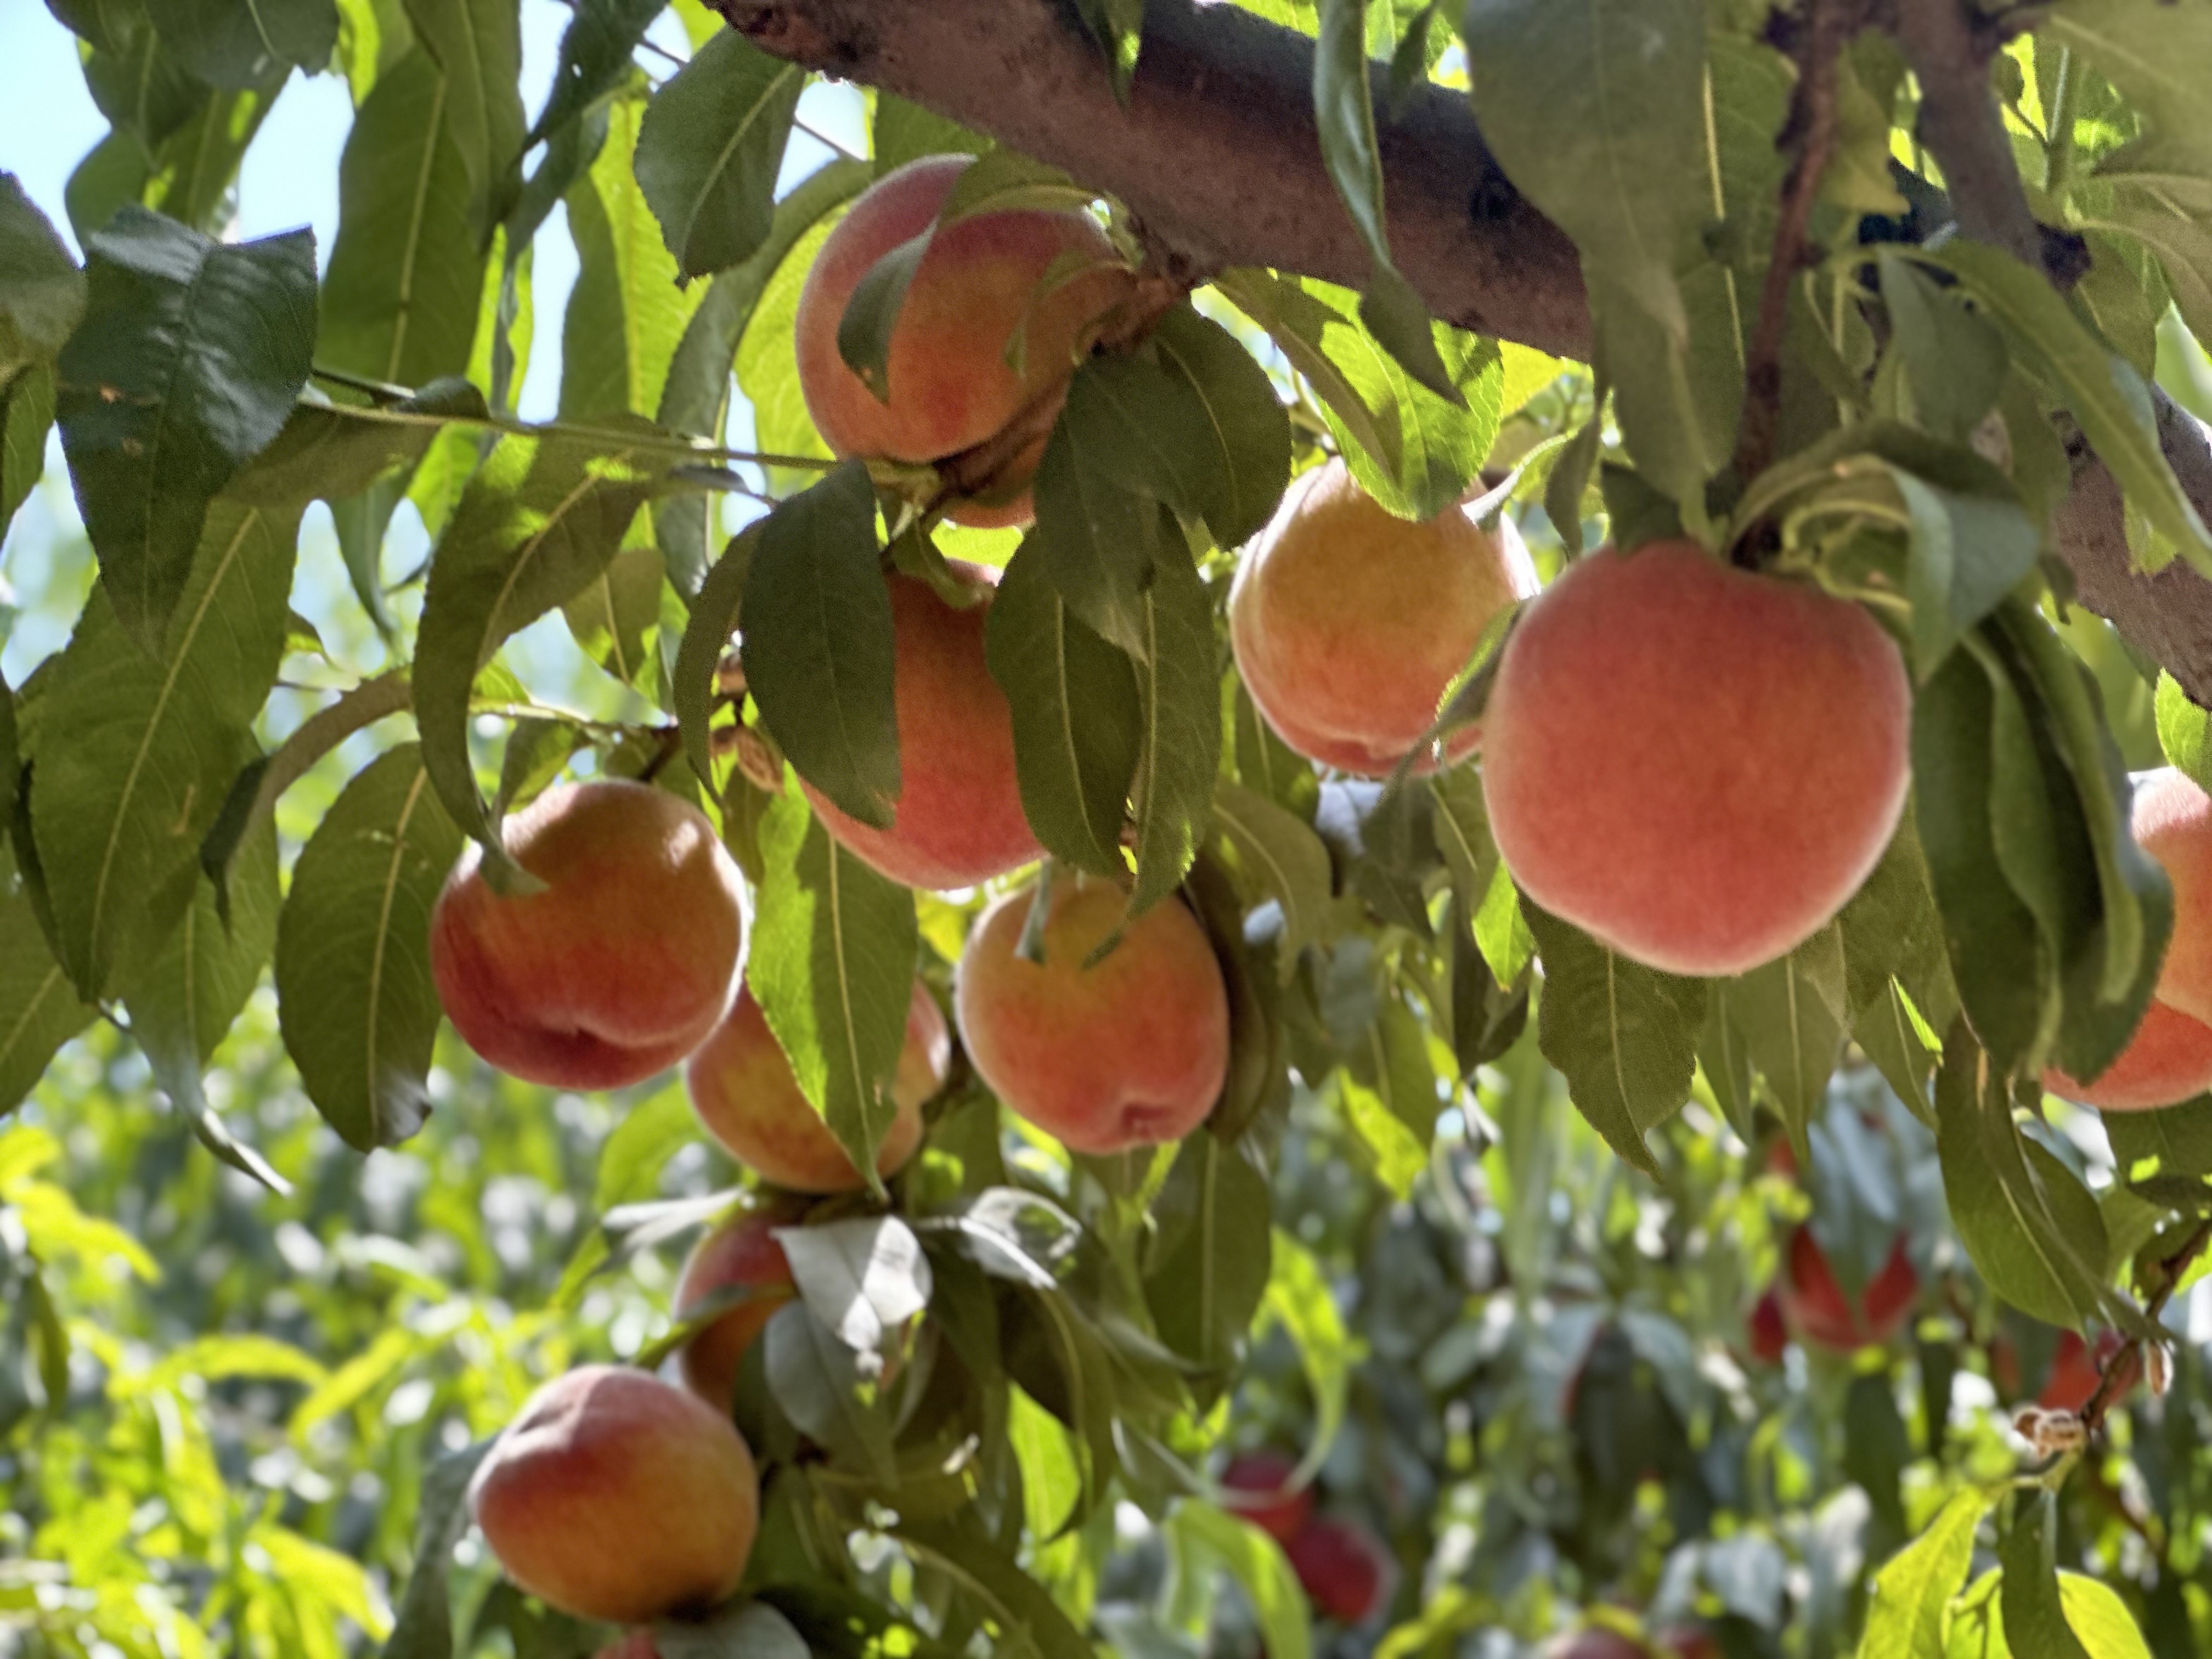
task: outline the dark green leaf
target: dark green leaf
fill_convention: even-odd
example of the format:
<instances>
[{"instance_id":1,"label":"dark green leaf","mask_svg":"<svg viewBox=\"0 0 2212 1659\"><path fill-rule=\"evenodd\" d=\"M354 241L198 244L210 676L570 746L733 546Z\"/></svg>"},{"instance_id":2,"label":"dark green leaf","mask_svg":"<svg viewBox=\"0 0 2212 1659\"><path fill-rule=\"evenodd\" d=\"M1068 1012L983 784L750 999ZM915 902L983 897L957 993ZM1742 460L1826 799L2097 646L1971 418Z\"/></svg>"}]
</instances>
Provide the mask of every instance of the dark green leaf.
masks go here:
<instances>
[{"instance_id":1,"label":"dark green leaf","mask_svg":"<svg viewBox=\"0 0 2212 1659\"><path fill-rule=\"evenodd\" d=\"M2056 1492L2047 1488L2015 1487L2001 1522L1996 1551L2002 1571L1999 1598L2005 1638L2014 1654L2044 1659L2091 1659L2065 1617L2056 1564L2059 1522Z\"/></svg>"},{"instance_id":2,"label":"dark green leaf","mask_svg":"<svg viewBox=\"0 0 2212 1659\"><path fill-rule=\"evenodd\" d=\"M86 305L86 280L49 220L27 198L14 174L0 172L0 390L26 367L55 356L76 325Z\"/></svg>"},{"instance_id":3,"label":"dark green leaf","mask_svg":"<svg viewBox=\"0 0 2212 1659\"><path fill-rule=\"evenodd\" d=\"M1923 680L1970 628L1990 612L2033 568L2043 542L2042 528L2027 514L2001 471L1963 449L1946 457L1944 475L1935 477L1893 465L1890 471L1912 522L1905 586L1911 602L1914 667Z\"/></svg>"},{"instance_id":4,"label":"dark green leaf","mask_svg":"<svg viewBox=\"0 0 2212 1659\"><path fill-rule=\"evenodd\" d=\"M927 1525L908 1523L896 1528L896 1534L919 1562L946 1573L982 1602L999 1637L994 1650L1042 1659L1094 1659L1091 1645L1044 1589L988 1540L979 1526L968 1522L939 1522Z\"/></svg>"},{"instance_id":5,"label":"dark green leaf","mask_svg":"<svg viewBox=\"0 0 2212 1659\"><path fill-rule=\"evenodd\" d=\"M340 30L336 0L145 0L146 9L166 46L190 73L216 87L248 88L294 67L315 74L329 68Z\"/></svg>"},{"instance_id":6,"label":"dark green leaf","mask_svg":"<svg viewBox=\"0 0 2212 1659\"><path fill-rule=\"evenodd\" d=\"M173 133L207 102L208 89L159 38L143 4L101 8L104 36L84 60L85 82L96 106L125 138L134 139L143 155Z\"/></svg>"},{"instance_id":7,"label":"dark green leaf","mask_svg":"<svg viewBox=\"0 0 2212 1659\"><path fill-rule=\"evenodd\" d=\"M0 541L4 541L15 513L43 474L47 434L52 425L56 403L56 380L52 366L42 364L20 374L0 394Z\"/></svg>"},{"instance_id":8,"label":"dark green leaf","mask_svg":"<svg viewBox=\"0 0 2212 1659\"><path fill-rule=\"evenodd\" d=\"M30 1092L60 1047L93 1022L98 1010L77 999L68 975L51 953L31 896L10 872L0 875L0 1119L4 1119ZM6 872L9 861L0 846L0 872Z\"/></svg>"},{"instance_id":9,"label":"dark green leaf","mask_svg":"<svg viewBox=\"0 0 2212 1659\"><path fill-rule=\"evenodd\" d=\"M1821 1108L1846 1028L1846 965L1841 930L1832 923L1785 956L1729 981L1727 998L1728 1015L1769 1090L1801 1160L1808 1158L1808 1127Z\"/></svg>"},{"instance_id":10,"label":"dark green leaf","mask_svg":"<svg viewBox=\"0 0 2212 1659\"><path fill-rule=\"evenodd\" d=\"M766 1328L764 1343L767 1381L775 1400L792 1423L838 1461L869 1473L882 1486L896 1486L896 1472L890 1422L881 1399L873 1397L860 1358L802 1299L776 1311Z\"/></svg>"},{"instance_id":11,"label":"dark green leaf","mask_svg":"<svg viewBox=\"0 0 2212 1659\"><path fill-rule=\"evenodd\" d=\"M802 494L782 501L765 521L744 581L743 658L747 684L768 729L802 776L849 816L878 828L890 823L902 783L893 690L893 629L890 593L880 571L874 493L864 463L848 460Z\"/></svg>"},{"instance_id":12,"label":"dark green leaf","mask_svg":"<svg viewBox=\"0 0 2212 1659\"><path fill-rule=\"evenodd\" d=\"M1090 390L1097 362L1077 371L1066 409L1048 442L1033 486L1037 523L1030 542L1067 607L1091 629L1142 663L1147 653L1145 602L1156 562L1176 550L1162 546L1162 519L1153 498L1128 486L1104 461L1115 445L1117 420L1112 405Z\"/></svg>"},{"instance_id":13,"label":"dark green leaf","mask_svg":"<svg viewBox=\"0 0 2212 1659\"><path fill-rule=\"evenodd\" d=\"M1140 602L1145 647L1136 672L1144 725L1133 793L1137 812L1136 871L1127 912L1133 918L1172 892L1189 868L1206 833L1220 759L1219 672L1211 600L1185 549L1166 545Z\"/></svg>"},{"instance_id":14,"label":"dark green leaf","mask_svg":"<svg viewBox=\"0 0 2212 1659\"><path fill-rule=\"evenodd\" d=\"M781 1229L776 1234L800 1293L821 1323L858 1355L880 1352L888 1358L895 1342L929 1304L932 1285L930 1267L911 1228L896 1216L873 1216Z\"/></svg>"},{"instance_id":15,"label":"dark green leaf","mask_svg":"<svg viewBox=\"0 0 2212 1659\"><path fill-rule=\"evenodd\" d=\"M2172 1176L2197 1177L2212 1176L2212 1109L2203 1098L2160 1110L2112 1115L2106 1127L2121 1176L2126 1177L2137 1171L2137 1167L2154 1158L2159 1174Z\"/></svg>"},{"instance_id":16,"label":"dark green leaf","mask_svg":"<svg viewBox=\"0 0 2212 1659\"><path fill-rule=\"evenodd\" d=\"M470 1523L467 1493L477 1468L494 1444L488 1438L437 1459L424 1477L417 1510L416 1560L391 1633L383 1650L383 1659L453 1659L453 1647L449 1582L453 1550Z\"/></svg>"},{"instance_id":17,"label":"dark green leaf","mask_svg":"<svg viewBox=\"0 0 2212 1659\"><path fill-rule=\"evenodd\" d=\"M1176 1352L1208 1370L1225 1372L1235 1361L1267 1283L1270 1271L1271 1207L1267 1180L1238 1147L1225 1146L1215 1136L1199 1133L1185 1141L1151 1209L1156 1231L1146 1260L1145 1291L1160 1339Z\"/></svg>"},{"instance_id":18,"label":"dark green leaf","mask_svg":"<svg viewBox=\"0 0 2212 1659\"><path fill-rule=\"evenodd\" d=\"M562 40L552 88L543 110L529 132L527 143L533 144L577 118L619 84L631 70L633 56L653 21L663 8L663 0L577 0Z\"/></svg>"},{"instance_id":19,"label":"dark green leaf","mask_svg":"<svg viewBox=\"0 0 2212 1659\"><path fill-rule=\"evenodd\" d=\"M186 122L155 148L141 199L144 205L196 230L220 237L234 221L236 207L235 187L244 155L275 100L282 79L275 79L258 88L210 94Z\"/></svg>"},{"instance_id":20,"label":"dark green leaf","mask_svg":"<svg viewBox=\"0 0 2212 1659\"><path fill-rule=\"evenodd\" d=\"M776 179L805 74L798 66L769 57L732 28L714 37L654 96L638 139L636 177L684 276L694 276L725 269L749 258L770 234Z\"/></svg>"},{"instance_id":21,"label":"dark green leaf","mask_svg":"<svg viewBox=\"0 0 2212 1659\"><path fill-rule=\"evenodd\" d=\"M91 240L88 314L59 359L61 428L81 505L118 620L146 650L155 650L188 579L210 501L238 469L277 435L307 374L315 329L313 238L304 231L237 246L218 245L160 216L128 207Z\"/></svg>"},{"instance_id":22,"label":"dark green leaf","mask_svg":"<svg viewBox=\"0 0 2212 1659\"><path fill-rule=\"evenodd\" d=\"M715 786L709 729L718 665L731 646L750 562L758 544L763 521L757 521L732 538L699 588L678 655L672 678L673 702L690 762L701 783L710 789Z\"/></svg>"},{"instance_id":23,"label":"dark green leaf","mask_svg":"<svg viewBox=\"0 0 2212 1659\"><path fill-rule=\"evenodd\" d=\"M1196 510L1222 548L1234 548L1258 532L1271 516L1288 480L1291 446L1290 422L1264 370L1226 330L1186 307L1176 307L1162 317L1152 338L1164 368L1189 383L1207 417Z\"/></svg>"},{"instance_id":24,"label":"dark green leaf","mask_svg":"<svg viewBox=\"0 0 2212 1659\"><path fill-rule=\"evenodd\" d=\"M519 89L521 63L520 19L514 0L404 0L408 18L420 43L447 75L453 131L470 179L471 208L485 234L500 214L501 200L525 148L525 117Z\"/></svg>"},{"instance_id":25,"label":"dark green leaf","mask_svg":"<svg viewBox=\"0 0 2212 1659\"><path fill-rule=\"evenodd\" d=\"M1226 780L1217 782L1212 800L1212 823L1228 846L1231 868L1249 906L1272 900L1281 908L1281 932L1276 942L1279 969L1286 981L1296 970L1298 956L1307 944L1323 942L1334 930L1332 866L1327 846L1304 821L1254 791Z\"/></svg>"},{"instance_id":26,"label":"dark green leaf","mask_svg":"<svg viewBox=\"0 0 2212 1659\"><path fill-rule=\"evenodd\" d=\"M1878 258L1883 298L1913 400L1917 422L1939 436L1963 443L1996 405L2009 371L2009 359L2002 333L1990 323L1936 285L1909 262L1885 252Z\"/></svg>"},{"instance_id":27,"label":"dark green leaf","mask_svg":"<svg viewBox=\"0 0 2212 1659\"><path fill-rule=\"evenodd\" d=\"M988 666L1012 708L1018 774L1024 814L1047 850L1077 868L1114 878L1125 872L1120 839L1143 741L1143 708L1130 659L1077 619L1050 580L1040 555L1027 540L1007 566L988 612L985 635Z\"/></svg>"}]
</instances>

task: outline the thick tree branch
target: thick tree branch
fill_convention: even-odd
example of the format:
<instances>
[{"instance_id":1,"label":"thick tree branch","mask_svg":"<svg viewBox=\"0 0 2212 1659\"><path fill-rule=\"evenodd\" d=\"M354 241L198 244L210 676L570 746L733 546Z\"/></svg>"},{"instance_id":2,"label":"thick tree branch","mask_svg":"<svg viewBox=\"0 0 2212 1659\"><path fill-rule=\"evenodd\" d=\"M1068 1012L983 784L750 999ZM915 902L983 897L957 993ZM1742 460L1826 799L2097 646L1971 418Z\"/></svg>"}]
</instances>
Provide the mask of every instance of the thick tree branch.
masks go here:
<instances>
[{"instance_id":1,"label":"thick tree branch","mask_svg":"<svg viewBox=\"0 0 2212 1659\"><path fill-rule=\"evenodd\" d=\"M1369 259L1322 167L1312 104L1313 42L1233 6L1196 0L1146 0L1141 55L1127 107L1116 104L1101 54L1066 0L713 0L731 23L771 55L893 92L1050 163L1128 204L1152 244L1198 272L1237 264L1263 265L1355 286L1365 282ZM1569 240L1511 188L1490 158L1464 98L1438 88L1419 88L1401 117L1389 117L1380 65L1376 70L1393 254L1435 313L1462 326L1586 361L1591 330L1578 264ZM1989 57L2002 33L1961 0L1894 0L1889 18L1922 82L1921 134L1944 171L1963 232L2065 275L2066 238L2035 225L1988 82ZM2115 485L2085 450L2056 531L2081 600L2170 670L2195 699L2212 707L2212 583L2177 566L2148 578L2132 570ZM2160 433L2185 490L2212 520L2212 448L2203 428L2160 395Z\"/></svg>"}]
</instances>

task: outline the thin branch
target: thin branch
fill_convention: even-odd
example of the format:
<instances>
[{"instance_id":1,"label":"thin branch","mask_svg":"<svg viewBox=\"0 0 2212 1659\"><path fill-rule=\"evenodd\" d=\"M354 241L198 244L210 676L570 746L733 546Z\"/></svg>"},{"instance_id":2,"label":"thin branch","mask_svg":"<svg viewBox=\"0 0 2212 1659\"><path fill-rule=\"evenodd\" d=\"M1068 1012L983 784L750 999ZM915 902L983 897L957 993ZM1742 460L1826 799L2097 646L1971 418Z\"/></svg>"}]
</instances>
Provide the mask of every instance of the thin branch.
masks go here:
<instances>
[{"instance_id":1,"label":"thin branch","mask_svg":"<svg viewBox=\"0 0 2212 1659\"><path fill-rule=\"evenodd\" d=\"M2144 1340L2131 1336L2116 1351L2102 1368L2098 1386L2079 1414L2087 1431L2094 1433L2109 1410L2142 1375ZM2158 1263L2158 1283L2143 1311L2153 1322L2158 1321L2193 1262L2212 1240L2212 1216L2201 1219L2176 1251Z\"/></svg>"},{"instance_id":2,"label":"thin branch","mask_svg":"<svg viewBox=\"0 0 2212 1659\"><path fill-rule=\"evenodd\" d=\"M838 155L848 161L863 161L869 158L854 150L808 122L794 116L792 124L794 128L821 143Z\"/></svg>"},{"instance_id":3,"label":"thin branch","mask_svg":"<svg viewBox=\"0 0 2212 1659\"><path fill-rule=\"evenodd\" d=\"M1960 233L1972 240L1998 246L2035 269L2044 265L2043 235L2033 216L1990 83L1990 65L1996 46L1977 32L1960 0L1899 0L1893 21L1894 34L1922 89L1917 135L1940 166Z\"/></svg>"}]
</instances>

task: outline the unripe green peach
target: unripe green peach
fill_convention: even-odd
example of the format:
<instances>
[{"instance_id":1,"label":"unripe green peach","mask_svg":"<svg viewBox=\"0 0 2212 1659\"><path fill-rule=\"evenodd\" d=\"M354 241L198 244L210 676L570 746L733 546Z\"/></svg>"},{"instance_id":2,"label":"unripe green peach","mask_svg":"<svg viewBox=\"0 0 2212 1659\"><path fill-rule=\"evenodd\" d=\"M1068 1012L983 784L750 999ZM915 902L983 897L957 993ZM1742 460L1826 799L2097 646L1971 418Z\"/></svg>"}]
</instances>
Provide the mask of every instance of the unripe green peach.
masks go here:
<instances>
[{"instance_id":1,"label":"unripe green peach","mask_svg":"<svg viewBox=\"0 0 2212 1659\"><path fill-rule=\"evenodd\" d=\"M729 1015L688 1061L686 1077L695 1111L707 1131L734 1157L773 1185L799 1192L824 1194L854 1190L866 1184L852 1160L802 1092L787 1058L749 989L741 989ZM950 1036L942 1013L925 985L916 980L910 998L904 1042L891 1087L896 1115L877 1154L878 1172L886 1177L903 1166L919 1146L922 1133L921 1106L943 1086L951 1059Z\"/></svg>"},{"instance_id":2,"label":"unripe green peach","mask_svg":"<svg viewBox=\"0 0 2212 1659\"><path fill-rule=\"evenodd\" d=\"M612 1088L640 1081L678 1061L707 1037L726 1009L734 986L743 931L739 874L708 821L694 807L667 792L634 782L611 780L555 787L505 822L504 843L517 862L545 886L535 894L501 896L482 873L480 849L472 842L449 878L434 910L430 936L432 972L446 1012L469 1045L492 1065L532 1082L578 1089Z\"/></svg>"},{"instance_id":3,"label":"unripe green peach","mask_svg":"<svg viewBox=\"0 0 2212 1659\"><path fill-rule=\"evenodd\" d=\"M702 1611L735 1592L758 1529L757 1476L750 1450L727 1416L642 1370L598 1364L570 1372L540 1389L500 1437L476 1473L469 1494L471 1514L510 1580L563 1613L611 1623L644 1624L676 1613Z\"/></svg>"}]
</instances>

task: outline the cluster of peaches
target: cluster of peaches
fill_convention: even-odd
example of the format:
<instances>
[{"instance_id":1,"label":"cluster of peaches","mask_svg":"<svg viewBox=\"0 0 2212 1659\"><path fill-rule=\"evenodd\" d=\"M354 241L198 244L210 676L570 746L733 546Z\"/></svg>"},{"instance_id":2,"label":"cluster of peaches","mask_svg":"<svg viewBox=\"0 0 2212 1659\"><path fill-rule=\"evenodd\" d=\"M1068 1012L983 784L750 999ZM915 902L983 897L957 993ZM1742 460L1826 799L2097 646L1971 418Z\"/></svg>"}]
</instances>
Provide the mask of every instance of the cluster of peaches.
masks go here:
<instances>
[{"instance_id":1,"label":"cluster of peaches","mask_svg":"<svg viewBox=\"0 0 2212 1659\"><path fill-rule=\"evenodd\" d=\"M1584 557L1540 596L1518 544L1455 508L1423 524L1389 515L1335 461L1301 475L1243 558L1230 596L1230 639L1243 684L1289 747L1326 766L1382 777L1413 753L1424 771L1482 750L1483 787L1496 844L1522 892L1632 960L1683 975L1735 975L1783 955L1828 922L1872 871L1899 823L1909 787L1910 687L1895 645L1863 610L1805 586L1731 568L1684 542ZM804 1097L757 1002L737 984L743 932L739 877L707 817L665 790L608 780L551 790L507 822L507 848L542 887L513 897L493 891L472 848L450 879L433 919L433 969L447 1013L480 1055L518 1076L562 1087L620 1087L682 1061L705 1129L768 1183L805 1193L853 1190L863 1179ZM974 474L962 459L990 456L988 473L947 514L968 525L1018 525L1030 517L1030 483L1075 363L1133 295L1133 279L1097 226L1078 212L993 210L936 222L967 158L931 157L891 173L857 200L823 246L800 300L794 347L809 411L836 453ZM684 1275L687 1304L740 1285L759 1293L695 1340L684 1359L690 1395L638 1372L587 1368L551 1384L507 1431L478 1474L474 1513L514 1579L570 1613L630 1624L711 1604L738 1584L757 1519L750 1455L728 1412L737 1361L791 1284L781 1251L757 1218L740 1218L702 1243ZM1113 883L1067 878L1044 893L1041 961L1018 951L1035 890L1003 895L976 923L956 972L955 1015L971 1064L1006 1106L1077 1152L1106 1153L1181 1139L1212 1109L1228 1066L1229 1005L1218 959L1194 914L1173 899L1128 923L1111 952L1089 958L1126 921ZM854 856L908 886L972 889L1042 857L1020 804L1010 709L983 647L992 572L961 564L978 602L957 607L921 580L889 574L902 789L888 826L862 825L809 791L819 820ZM2157 1005L2126 1057L2076 1097L2118 1107L2166 1103L2211 1083L2212 896L2212 804L2177 777L2144 792L2138 833L2174 872L2184 911ZM883 255L931 233L890 337L884 380L872 387L839 355L837 329L858 283ZM921 1139L921 1106L946 1078L950 1034L932 993L916 981L879 1170L896 1171ZM1502 610L1523 601L1480 721L1429 744L1439 704Z\"/></svg>"}]
</instances>

